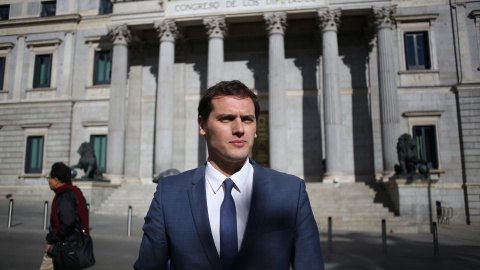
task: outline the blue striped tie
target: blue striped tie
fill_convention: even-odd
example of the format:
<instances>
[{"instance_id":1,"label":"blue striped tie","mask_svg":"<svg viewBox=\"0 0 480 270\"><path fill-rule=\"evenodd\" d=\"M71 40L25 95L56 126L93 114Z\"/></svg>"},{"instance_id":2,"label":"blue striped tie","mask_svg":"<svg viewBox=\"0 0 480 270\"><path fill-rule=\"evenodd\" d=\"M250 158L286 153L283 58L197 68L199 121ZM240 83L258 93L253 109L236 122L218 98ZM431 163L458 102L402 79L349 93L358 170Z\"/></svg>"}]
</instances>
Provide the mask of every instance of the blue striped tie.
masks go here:
<instances>
[{"instance_id":1,"label":"blue striped tie","mask_svg":"<svg viewBox=\"0 0 480 270\"><path fill-rule=\"evenodd\" d=\"M220 256L223 267L224 270L228 270L233 268L234 263L238 253L237 225L236 218L236 212L235 203L232 196L231 192L234 185L233 181L229 177L224 181L225 189L225 195L224 200L221 206L220 213Z\"/></svg>"}]
</instances>

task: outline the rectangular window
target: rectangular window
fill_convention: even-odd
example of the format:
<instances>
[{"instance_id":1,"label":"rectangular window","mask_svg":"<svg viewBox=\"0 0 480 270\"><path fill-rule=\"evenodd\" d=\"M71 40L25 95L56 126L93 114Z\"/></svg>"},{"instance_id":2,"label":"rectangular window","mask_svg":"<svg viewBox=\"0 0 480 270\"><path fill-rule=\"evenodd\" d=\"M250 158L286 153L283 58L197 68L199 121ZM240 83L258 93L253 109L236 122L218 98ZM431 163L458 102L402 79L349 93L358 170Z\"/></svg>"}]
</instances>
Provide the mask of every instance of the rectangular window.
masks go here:
<instances>
[{"instance_id":1,"label":"rectangular window","mask_svg":"<svg viewBox=\"0 0 480 270\"><path fill-rule=\"evenodd\" d=\"M419 159L427 161L427 163L430 169L438 169L439 164L438 163L437 149L436 130L435 126L413 126L413 137L416 142L417 148L417 155Z\"/></svg>"},{"instance_id":2,"label":"rectangular window","mask_svg":"<svg viewBox=\"0 0 480 270\"><path fill-rule=\"evenodd\" d=\"M112 3L108 0L100 0L99 15L110 14L112 13L113 7Z\"/></svg>"},{"instance_id":3,"label":"rectangular window","mask_svg":"<svg viewBox=\"0 0 480 270\"><path fill-rule=\"evenodd\" d=\"M90 138L90 143L93 147L97 162L97 165L102 171L104 174L106 171L106 160L107 140L107 136L105 135L91 135Z\"/></svg>"},{"instance_id":4,"label":"rectangular window","mask_svg":"<svg viewBox=\"0 0 480 270\"><path fill-rule=\"evenodd\" d=\"M35 59L34 74L33 88L37 88L50 87L51 70L52 62L52 54L47 54L43 55L36 55Z\"/></svg>"},{"instance_id":5,"label":"rectangular window","mask_svg":"<svg viewBox=\"0 0 480 270\"><path fill-rule=\"evenodd\" d=\"M3 90L4 82L5 70L5 66L6 58L4 57L0 57L0 90Z\"/></svg>"},{"instance_id":6,"label":"rectangular window","mask_svg":"<svg viewBox=\"0 0 480 270\"><path fill-rule=\"evenodd\" d=\"M108 50L104 51L99 51L95 52L94 66L94 70L93 83L94 85L109 84L111 84L110 83L112 56L111 50Z\"/></svg>"},{"instance_id":7,"label":"rectangular window","mask_svg":"<svg viewBox=\"0 0 480 270\"><path fill-rule=\"evenodd\" d=\"M8 5L0 5L0 21L7 20L9 20L9 14L10 6Z\"/></svg>"},{"instance_id":8,"label":"rectangular window","mask_svg":"<svg viewBox=\"0 0 480 270\"><path fill-rule=\"evenodd\" d=\"M41 2L42 8L40 16L42 17L55 16L56 14L56 1L50 1L46 2Z\"/></svg>"},{"instance_id":9,"label":"rectangular window","mask_svg":"<svg viewBox=\"0 0 480 270\"><path fill-rule=\"evenodd\" d=\"M404 34L405 48L407 66L407 70L423 70L431 68L428 32L409 32Z\"/></svg>"},{"instance_id":10,"label":"rectangular window","mask_svg":"<svg viewBox=\"0 0 480 270\"><path fill-rule=\"evenodd\" d=\"M43 161L44 136L28 136L27 139L26 152L25 169L25 173L42 173Z\"/></svg>"}]
</instances>

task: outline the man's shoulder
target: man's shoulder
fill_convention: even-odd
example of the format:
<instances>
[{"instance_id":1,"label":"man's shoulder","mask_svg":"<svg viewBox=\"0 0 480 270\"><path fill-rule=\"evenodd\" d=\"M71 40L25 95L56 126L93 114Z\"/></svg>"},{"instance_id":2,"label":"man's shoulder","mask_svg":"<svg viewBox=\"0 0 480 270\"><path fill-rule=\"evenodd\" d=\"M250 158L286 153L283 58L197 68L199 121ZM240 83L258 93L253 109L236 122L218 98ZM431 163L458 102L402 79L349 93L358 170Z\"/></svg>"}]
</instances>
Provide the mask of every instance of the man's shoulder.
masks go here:
<instances>
[{"instance_id":1,"label":"man's shoulder","mask_svg":"<svg viewBox=\"0 0 480 270\"><path fill-rule=\"evenodd\" d=\"M298 176L282 172L269 168L262 167L267 171L267 173L271 176L272 176L276 178L289 180L294 181L302 181L304 180L298 177Z\"/></svg>"},{"instance_id":2,"label":"man's shoulder","mask_svg":"<svg viewBox=\"0 0 480 270\"><path fill-rule=\"evenodd\" d=\"M283 172L278 171L270 168L264 167L261 166L255 163L252 163L254 168L254 174L258 172L260 175L265 174L270 180L275 181L288 181L299 182L303 182L305 181L297 176Z\"/></svg>"},{"instance_id":3,"label":"man's shoulder","mask_svg":"<svg viewBox=\"0 0 480 270\"><path fill-rule=\"evenodd\" d=\"M161 183L164 185L173 185L181 183L183 181L194 181L195 177L199 177L199 171L205 170L204 166L202 166L197 168L188 170L179 174L175 175L169 176L161 180L159 183Z\"/></svg>"}]
</instances>

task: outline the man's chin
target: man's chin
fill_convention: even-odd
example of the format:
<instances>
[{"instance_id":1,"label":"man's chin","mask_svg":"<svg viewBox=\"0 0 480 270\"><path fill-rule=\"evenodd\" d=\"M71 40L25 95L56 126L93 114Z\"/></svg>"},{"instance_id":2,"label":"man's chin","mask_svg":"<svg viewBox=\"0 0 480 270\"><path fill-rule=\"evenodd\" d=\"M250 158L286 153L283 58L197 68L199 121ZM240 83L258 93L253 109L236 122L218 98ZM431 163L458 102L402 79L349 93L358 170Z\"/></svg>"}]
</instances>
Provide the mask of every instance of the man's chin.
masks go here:
<instances>
[{"instance_id":1,"label":"man's chin","mask_svg":"<svg viewBox=\"0 0 480 270\"><path fill-rule=\"evenodd\" d=\"M248 155L243 156L242 154L242 156L232 157L231 156L230 162L235 163L240 163L244 162L242 163L246 162L247 158L248 160Z\"/></svg>"}]
</instances>

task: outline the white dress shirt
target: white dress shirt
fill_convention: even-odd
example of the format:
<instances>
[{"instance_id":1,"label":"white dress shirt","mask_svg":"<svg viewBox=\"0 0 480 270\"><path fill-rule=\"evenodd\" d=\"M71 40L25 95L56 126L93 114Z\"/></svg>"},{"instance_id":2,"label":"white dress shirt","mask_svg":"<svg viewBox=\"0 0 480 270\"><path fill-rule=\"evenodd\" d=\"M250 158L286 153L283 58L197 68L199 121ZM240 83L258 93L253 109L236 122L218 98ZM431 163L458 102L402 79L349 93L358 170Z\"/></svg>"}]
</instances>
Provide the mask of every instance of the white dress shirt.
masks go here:
<instances>
[{"instance_id":1,"label":"white dress shirt","mask_svg":"<svg viewBox=\"0 0 480 270\"><path fill-rule=\"evenodd\" d=\"M220 211L221 205L224 199L225 190L223 182L226 178L230 178L234 183L234 187L232 190L232 196L234 200L236 209L237 225L238 249L240 249L244 234L250 208L252 192L253 176L253 167L248 160L246 162L242 169L229 177L225 176L217 170L208 161L207 163L205 172L206 184L206 193L208 212L211 230L218 254L220 255Z\"/></svg>"}]
</instances>

